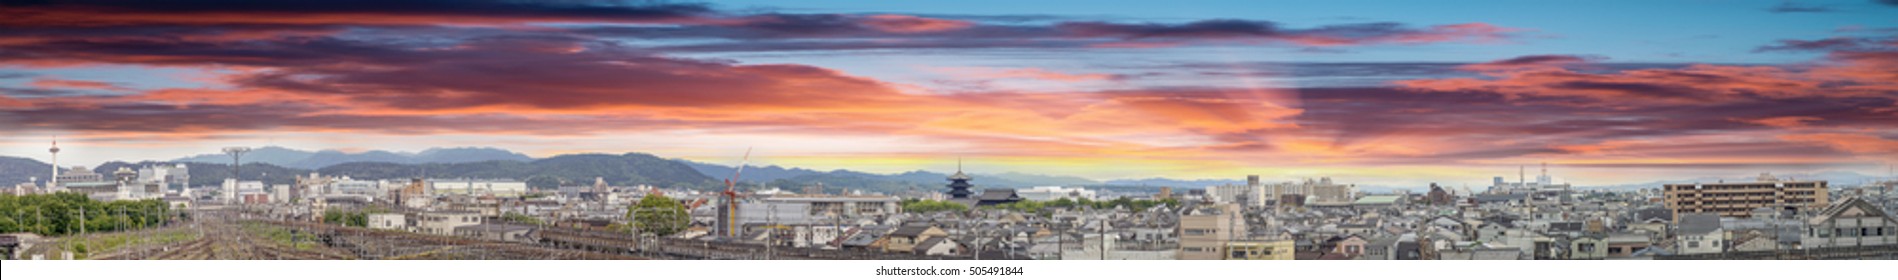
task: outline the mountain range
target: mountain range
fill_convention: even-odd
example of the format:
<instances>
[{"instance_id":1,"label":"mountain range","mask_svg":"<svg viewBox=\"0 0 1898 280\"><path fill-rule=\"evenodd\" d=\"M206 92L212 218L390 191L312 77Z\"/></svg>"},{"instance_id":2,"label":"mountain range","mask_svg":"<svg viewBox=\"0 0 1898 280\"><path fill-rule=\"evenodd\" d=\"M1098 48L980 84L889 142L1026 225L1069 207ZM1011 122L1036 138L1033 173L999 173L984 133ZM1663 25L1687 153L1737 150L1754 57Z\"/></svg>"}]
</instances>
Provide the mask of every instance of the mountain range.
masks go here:
<instances>
[{"instance_id":1,"label":"mountain range","mask_svg":"<svg viewBox=\"0 0 1898 280\"><path fill-rule=\"evenodd\" d=\"M242 155L242 163L264 163L284 167L304 169L317 169L339 164L358 162L378 162L408 164L443 163L465 163L491 161L512 161L524 162L535 160L526 155L502 149L465 147L459 148L432 148L416 153L394 152L376 150L357 153L348 153L335 150L305 151L273 146L268 146L254 149ZM173 160L172 162L191 162L227 164L231 162L231 156L224 154L203 154Z\"/></svg>"},{"instance_id":2,"label":"mountain range","mask_svg":"<svg viewBox=\"0 0 1898 280\"><path fill-rule=\"evenodd\" d=\"M436 148L414 153L379 151L349 153L333 150L307 151L272 146L255 149L243 156L245 179L261 178L271 184L289 184L295 176L312 172L366 179L399 179L423 176L434 178L484 178L526 180L533 187L546 188L561 185L588 185L597 177L615 185L643 184L708 189L722 188L720 181L732 175L735 167L680 159L666 159L643 153L563 155L538 159L507 150L492 148ZM761 185L798 191L805 186L823 184L827 193L844 189L893 192L937 189L946 184L947 173L920 170L890 174L882 174L840 169L827 171L793 167L748 165L739 182L747 188ZM990 174L971 173L977 186L983 188L1022 188L1036 186L1110 186L1143 188L1166 186L1178 189L1194 189L1227 184L1244 184L1243 180L1212 179L1186 180L1166 178L1127 179L1099 181L1078 177L1005 172ZM108 173L122 166L135 168L152 164L185 163L191 167L193 185L216 184L230 175L229 155L205 154L163 162L111 162L92 168L97 172ZM0 156L0 185L9 185L37 177L42 182L50 166L34 159ZM1852 172L1834 172L1780 175L1780 177L1826 180L1838 185L1875 181L1881 178ZM1731 178L1701 178L1616 185L1577 187L1621 190L1657 187L1661 184L1751 180L1751 176L1736 176ZM1361 191L1384 192L1406 188L1360 185Z\"/></svg>"}]
</instances>

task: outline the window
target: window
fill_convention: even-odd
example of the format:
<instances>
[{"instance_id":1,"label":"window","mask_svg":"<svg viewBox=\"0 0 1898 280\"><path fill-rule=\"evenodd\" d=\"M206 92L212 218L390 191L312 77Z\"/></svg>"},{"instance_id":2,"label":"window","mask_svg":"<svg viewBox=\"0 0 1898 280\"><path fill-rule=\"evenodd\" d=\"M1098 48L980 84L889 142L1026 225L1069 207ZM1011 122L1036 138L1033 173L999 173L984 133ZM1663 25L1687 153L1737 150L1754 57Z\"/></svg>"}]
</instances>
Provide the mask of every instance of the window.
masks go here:
<instances>
[{"instance_id":1,"label":"window","mask_svg":"<svg viewBox=\"0 0 1898 280\"><path fill-rule=\"evenodd\" d=\"M1608 253L1611 254L1618 254L1622 253L1622 248L1616 247L1612 247L1608 248Z\"/></svg>"},{"instance_id":2,"label":"window","mask_svg":"<svg viewBox=\"0 0 1898 280\"><path fill-rule=\"evenodd\" d=\"M1692 241L1688 243L1688 248L1699 248L1700 242L1696 241Z\"/></svg>"}]
</instances>

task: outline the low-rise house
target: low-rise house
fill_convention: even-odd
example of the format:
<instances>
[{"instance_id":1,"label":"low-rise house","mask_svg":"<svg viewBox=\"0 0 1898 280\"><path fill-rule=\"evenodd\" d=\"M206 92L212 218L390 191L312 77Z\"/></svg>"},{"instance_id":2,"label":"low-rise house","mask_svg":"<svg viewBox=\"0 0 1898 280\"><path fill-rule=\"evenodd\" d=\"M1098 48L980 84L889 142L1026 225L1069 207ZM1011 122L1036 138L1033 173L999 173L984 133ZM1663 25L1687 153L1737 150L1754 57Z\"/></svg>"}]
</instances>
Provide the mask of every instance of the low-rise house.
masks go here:
<instances>
[{"instance_id":1,"label":"low-rise house","mask_svg":"<svg viewBox=\"0 0 1898 280\"><path fill-rule=\"evenodd\" d=\"M1851 197L1834 204L1819 212L1807 221L1807 230L1800 244L1806 248L1819 248L1891 245L1898 244L1898 221L1877 206L1856 197Z\"/></svg>"},{"instance_id":2,"label":"low-rise house","mask_svg":"<svg viewBox=\"0 0 1898 280\"><path fill-rule=\"evenodd\" d=\"M940 236L936 237L931 237L925 240L913 247L913 251L918 254L933 256L961 255L965 254L965 247L961 243L949 238Z\"/></svg>"},{"instance_id":3,"label":"low-rise house","mask_svg":"<svg viewBox=\"0 0 1898 280\"><path fill-rule=\"evenodd\" d=\"M1721 228L1721 221L1719 216L1709 213L1683 213L1679 219L1679 224L1676 234L1676 244L1675 253L1684 255L1699 254L1716 254L1726 251L1726 231Z\"/></svg>"},{"instance_id":4,"label":"low-rise house","mask_svg":"<svg viewBox=\"0 0 1898 280\"><path fill-rule=\"evenodd\" d=\"M1353 257L1365 254L1366 247L1368 246L1368 241L1357 235L1348 235L1341 237L1335 237L1336 241L1334 242L1335 246L1331 252Z\"/></svg>"},{"instance_id":5,"label":"low-rise house","mask_svg":"<svg viewBox=\"0 0 1898 280\"><path fill-rule=\"evenodd\" d=\"M1584 235L1569 239L1567 249L1568 259L1585 260L1595 260L1608 258L1609 252L1609 247L1603 236Z\"/></svg>"},{"instance_id":6,"label":"low-rise house","mask_svg":"<svg viewBox=\"0 0 1898 280\"><path fill-rule=\"evenodd\" d=\"M1444 252L1439 259L1444 260L1518 260L1523 258L1524 254L1519 250L1512 248L1481 248L1465 251L1460 251Z\"/></svg>"},{"instance_id":7,"label":"low-rise house","mask_svg":"<svg viewBox=\"0 0 1898 280\"><path fill-rule=\"evenodd\" d=\"M1295 242L1291 240L1273 240L1269 241L1232 241L1227 243L1225 250L1227 252L1225 260L1294 260L1295 256L1294 252Z\"/></svg>"},{"instance_id":8,"label":"low-rise house","mask_svg":"<svg viewBox=\"0 0 1898 280\"><path fill-rule=\"evenodd\" d=\"M940 228L932 225L913 225L909 226L903 226L892 232L887 237L888 241L883 248L885 252L910 253L914 252L914 248L923 241L932 237L945 237L949 235Z\"/></svg>"},{"instance_id":9,"label":"low-rise house","mask_svg":"<svg viewBox=\"0 0 1898 280\"><path fill-rule=\"evenodd\" d=\"M1652 245L1652 240L1645 235L1630 233L1615 233L1609 235L1605 240L1608 245L1607 257L1612 258L1623 258L1631 256L1634 252L1642 250Z\"/></svg>"}]
</instances>

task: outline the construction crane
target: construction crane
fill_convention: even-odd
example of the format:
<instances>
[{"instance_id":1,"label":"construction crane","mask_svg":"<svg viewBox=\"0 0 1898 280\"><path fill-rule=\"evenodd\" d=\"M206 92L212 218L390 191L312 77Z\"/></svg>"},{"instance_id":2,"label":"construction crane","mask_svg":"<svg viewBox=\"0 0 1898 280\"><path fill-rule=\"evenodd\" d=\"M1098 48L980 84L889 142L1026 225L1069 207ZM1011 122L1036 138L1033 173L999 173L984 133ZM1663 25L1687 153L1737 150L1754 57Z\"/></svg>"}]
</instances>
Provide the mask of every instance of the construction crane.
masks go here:
<instances>
[{"instance_id":1,"label":"construction crane","mask_svg":"<svg viewBox=\"0 0 1898 280\"><path fill-rule=\"evenodd\" d=\"M718 226L716 230L718 235L728 237L736 237L739 233L738 229L739 195L735 188L735 184L739 179L745 166L748 165L748 159L752 149L748 147L740 164L735 169L734 174L724 181L727 187L721 194L722 203L720 204Z\"/></svg>"}]
</instances>

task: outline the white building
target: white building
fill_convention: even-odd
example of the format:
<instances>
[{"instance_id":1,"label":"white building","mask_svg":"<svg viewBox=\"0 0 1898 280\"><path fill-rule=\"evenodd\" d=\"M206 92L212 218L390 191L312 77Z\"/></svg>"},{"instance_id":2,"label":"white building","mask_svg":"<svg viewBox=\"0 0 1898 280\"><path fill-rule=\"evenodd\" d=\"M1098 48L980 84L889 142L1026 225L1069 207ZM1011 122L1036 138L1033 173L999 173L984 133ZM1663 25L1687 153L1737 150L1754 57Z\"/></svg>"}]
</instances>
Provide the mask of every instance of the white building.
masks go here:
<instances>
[{"instance_id":1,"label":"white building","mask_svg":"<svg viewBox=\"0 0 1898 280\"><path fill-rule=\"evenodd\" d=\"M1726 232L1723 228L1720 217L1716 215L1703 213L1688 213L1679 218L1679 222L1676 233L1677 239L1675 251L1678 254L1716 254L1726 251Z\"/></svg>"},{"instance_id":2,"label":"white building","mask_svg":"<svg viewBox=\"0 0 1898 280\"><path fill-rule=\"evenodd\" d=\"M442 195L480 195L513 196L520 195L528 191L524 181L506 180L474 179L428 179L428 188L431 193Z\"/></svg>"},{"instance_id":3,"label":"white building","mask_svg":"<svg viewBox=\"0 0 1898 280\"><path fill-rule=\"evenodd\" d=\"M388 192L382 187L385 185L383 181L376 181L358 180L347 177L342 177L331 181L327 190L329 194L366 195L374 197L379 197L386 196Z\"/></svg>"},{"instance_id":4,"label":"white building","mask_svg":"<svg viewBox=\"0 0 1898 280\"><path fill-rule=\"evenodd\" d=\"M476 212L456 211L444 211L440 212L428 212L416 214L413 231L422 233L444 235L451 235L455 234L455 228L463 226L476 225L481 223L481 218L480 214Z\"/></svg>"},{"instance_id":5,"label":"white building","mask_svg":"<svg viewBox=\"0 0 1898 280\"><path fill-rule=\"evenodd\" d=\"M813 195L786 195L741 202L738 220L742 224L831 224L840 220L847 221L857 218L877 218L901 212L901 199L890 196L835 196Z\"/></svg>"},{"instance_id":6,"label":"white building","mask_svg":"<svg viewBox=\"0 0 1898 280\"><path fill-rule=\"evenodd\" d=\"M221 195L224 201L231 203L235 203L239 202L239 198L244 194L261 194L265 193L265 184L260 181L238 181L235 179L226 179L223 184Z\"/></svg>"},{"instance_id":7,"label":"white building","mask_svg":"<svg viewBox=\"0 0 1898 280\"><path fill-rule=\"evenodd\" d=\"M408 231L408 217L403 214L368 214L368 229L393 229L393 231Z\"/></svg>"},{"instance_id":8,"label":"white building","mask_svg":"<svg viewBox=\"0 0 1898 280\"><path fill-rule=\"evenodd\" d=\"M1270 195L1264 186L1255 184L1247 185L1223 185L1210 187L1206 189L1206 194L1214 203L1226 203L1237 204L1248 207L1263 207L1267 201L1266 196Z\"/></svg>"},{"instance_id":9,"label":"white building","mask_svg":"<svg viewBox=\"0 0 1898 280\"><path fill-rule=\"evenodd\" d=\"M1096 192L1078 187L1068 188L1057 186L1040 186L1024 190L1020 190L1016 193L1025 200L1038 201L1049 201L1058 200L1064 198L1072 200L1087 199L1092 200L1096 199Z\"/></svg>"}]
</instances>

